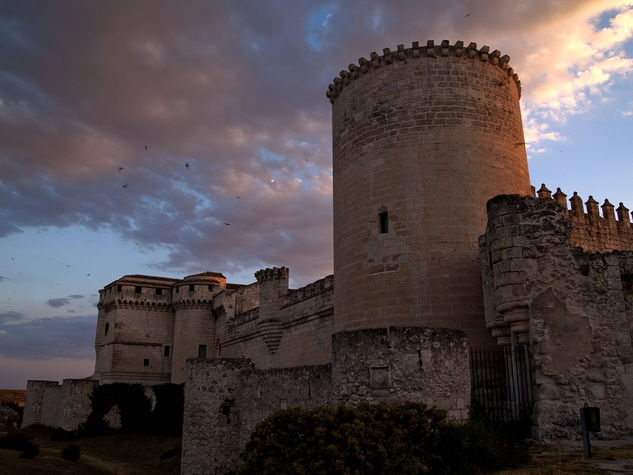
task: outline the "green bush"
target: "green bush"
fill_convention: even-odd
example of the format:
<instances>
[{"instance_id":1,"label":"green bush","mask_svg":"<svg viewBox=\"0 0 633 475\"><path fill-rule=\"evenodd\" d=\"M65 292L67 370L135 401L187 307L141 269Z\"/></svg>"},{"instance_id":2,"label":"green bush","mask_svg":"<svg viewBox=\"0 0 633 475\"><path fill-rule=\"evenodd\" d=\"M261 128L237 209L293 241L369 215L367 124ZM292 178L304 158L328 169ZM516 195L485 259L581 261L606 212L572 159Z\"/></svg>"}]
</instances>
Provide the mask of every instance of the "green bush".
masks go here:
<instances>
[{"instance_id":1,"label":"green bush","mask_svg":"<svg viewBox=\"0 0 633 475\"><path fill-rule=\"evenodd\" d=\"M77 439L77 433L74 431L68 431L61 428L55 428L52 432L50 436L51 440L56 441L69 441Z\"/></svg>"},{"instance_id":2,"label":"green bush","mask_svg":"<svg viewBox=\"0 0 633 475\"><path fill-rule=\"evenodd\" d=\"M69 445L61 450L61 456L63 459L68 460L73 462L77 462L80 458L80 448L75 445Z\"/></svg>"},{"instance_id":3,"label":"green bush","mask_svg":"<svg viewBox=\"0 0 633 475\"><path fill-rule=\"evenodd\" d=\"M480 473L494 469L504 464L503 450L514 450L493 431L480 422L457 425L447 421L445 412L417 403L406 403L395 405L379 404L375 405L363 404L353 407L302 409L288 409L274 414L257 425L242 456L243 462L237 473L350 474L372 474L397 473L401 475L427 473L449 474L454 473Z\"/></svg>"},{"instance_id":4,"label":"green bush","mask_svg":"<svg viewBox=\"0 0 633 475\"><path fill-rule=\"evenodd\" d=\"M114 405L118 406L121 419L121 430L128 432L138 431L147 428L151 409L151 404L145 395L145 388L139 384L113 383L95 387L91 395L92 410L86 421L80 428L81 435L96 435L108 431L108 426L104 419L104 417Z\"/></svg>"},{"instance_id":5,"label":"green bush","mask_svg":"<svg viewBox=\"0 0 633 475\"><path fill-rule=\"evenodd\" d=\"M182 429L184 409L184 384L164 384L151 387L156 397L156 404L154 409L151 413L150 423L152 430L156 432L177 435L182 434Z\"/></svg>"},{"instance_id":6,"label":"green bush","mask_svg":"<svg viewBox=\"0 0 633 475\"><path fill-rule=\"evenodd\" d=\"M22 452L20 458L32 458L38 454L39 454L39 447L31 441L32 438L26 434L21 432L12 432L3 437L0 437L0 448Z\"/></svg>"},{"instance_id":7,"label":"green bush","mask_svg":"<svg viewBox=\"0 0 633 475\"><path fill-rule=\"evenodd\" d=\"M108 426L103 417L116 405L118 407L121 419L121 430L127 432L135 432L145 430L166 434L181 435L182 429L184 406L184 385L168 384L153 386L152 389L156 397L156 404L153 411L151 407L151 402L145 394L145 388L139 384L114 383L95 387L91 395L92 410L86 421L80 428L79 436L98 435L108 431Z\"/></svg>"}]
</instances>

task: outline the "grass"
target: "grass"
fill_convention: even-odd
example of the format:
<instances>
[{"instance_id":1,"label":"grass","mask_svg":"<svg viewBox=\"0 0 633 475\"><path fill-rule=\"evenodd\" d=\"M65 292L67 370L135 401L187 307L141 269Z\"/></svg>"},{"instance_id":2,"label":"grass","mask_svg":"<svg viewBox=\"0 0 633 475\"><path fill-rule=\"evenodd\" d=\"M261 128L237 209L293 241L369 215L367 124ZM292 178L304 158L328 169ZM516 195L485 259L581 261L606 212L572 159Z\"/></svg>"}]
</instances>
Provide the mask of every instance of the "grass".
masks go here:
<instances>
[{"instance_id":1,"label":"grass","mask_svg":"<svg viewBox=\"0 0 633 475\"><path fill-rule=\"evenodd\" d=\"M154 435L145 433L137 434L113 433L96 437L88 437L70 441L51 441L52 429L41 427L31 427L24 431L33 437L33 442L39 446L41 453L32 459L22 459L19 452L0 449L0 473L57 474L110 474L115 473L135 475L160 473L165 474L178 474L180 466L180 453L161 459L161 456L169 452L174 453L174 448L180 446L180 437ZM61 451L70 445L74 445L80 448L80 458L76 463L62 458Z\"/></svg>"},{"instance_id":2,"label":"grass","mask_svg":"<svg viewBox=\"0 0 633 475\"><path fill-rule=\"evenodd\" d=\"M592 447L592 459L584 459L582 446L558 445L544 445L538 444L530 447L530 462L526 465L515 469L498 472L498 475L543 475L574 474L588 474L595 475L619 473L633 473L633 445L629 444L621 447Z\"/></svg>"}]
</instances>

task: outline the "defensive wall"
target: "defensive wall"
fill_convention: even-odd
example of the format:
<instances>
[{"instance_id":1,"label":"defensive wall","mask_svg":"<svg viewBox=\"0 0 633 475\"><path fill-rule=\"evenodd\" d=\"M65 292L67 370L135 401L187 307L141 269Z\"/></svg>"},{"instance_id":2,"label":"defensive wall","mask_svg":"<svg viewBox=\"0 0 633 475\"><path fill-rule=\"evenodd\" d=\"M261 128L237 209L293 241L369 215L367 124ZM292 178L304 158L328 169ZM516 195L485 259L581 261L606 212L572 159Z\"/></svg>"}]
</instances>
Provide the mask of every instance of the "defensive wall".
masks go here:
<instances>
[{"instance_id":1,"label":"defensive wall","mask_svg":"<svg viewBox=\"0 0 633 475\"><path fill-rule=\"evenodd\" d=\"M486 299L486 325L501 345L528 344L532 360L534 405L532 419L534 436L539 439L575 439L579 433L579 408L586 403L600 408L602 419L601 437L613 439L633 432L633 299L633 241L628 213L620 204L619 221L614 220L613 207L607 201L603 207L604 216L598 216L596 202L590 198L585 213L579 197L574 193L568 210L560 189L554 197L543 185L538 197L498 196L488 202L488 227L480 242L482 270ZM611 252L597 253L595 249L607 249Z\"/></svg>"},{"instance_id":2,"label":"defensive wall","mask_svg":"<svg viewBox=\"0 0 633 475\"><path fill-rule=\"evenodd\" d=\"M288 288L288 268L283 267L259 270L256 274L257 281L260 291L260 303L259 307L231 318L226 312L226 305L216 308L218 340L218 356L230 358L249 358L257 368L278 368L322 364L331 362L331 342L333 307L333 276L325 277L302 288L293 290Z\"/></svg>"},{"instance_id":3,"label":"defensive wall","mask_svg":"<svg viewBox=\"0 0 633 475\"><path fill-rule=\"evenodd\" d=\"M38 424L53 427L59 427L67 431L75 430L81 423L85 422L91 410L90 396L94 387L98 385L97 381L84 379L65 379L61 385L55 381L43 381L31 380L27 382L26 395L22 427Z\"/></svg>"},{"instance_id":4,"label":"defensive wall","mask_svg":"<svg viewBox=\"0 0 633 475\"><path fill-rule=\"evenodd\" d=\"M392 328L345 331L332 336L331 364L286 368L257 369L250 360L243 358L221 358L210 360L190 360L187 367L188 375L185 386L185 407L181 469L184 474L225 473L235 468L240 456L256 424L277 410L293 407L333 406L363 402L387 402L416 401L446 409L453 419L464 419L470 395L469 359L468 347L464 333L456 330L421 328Z\"/></svg>"}]
</instances>

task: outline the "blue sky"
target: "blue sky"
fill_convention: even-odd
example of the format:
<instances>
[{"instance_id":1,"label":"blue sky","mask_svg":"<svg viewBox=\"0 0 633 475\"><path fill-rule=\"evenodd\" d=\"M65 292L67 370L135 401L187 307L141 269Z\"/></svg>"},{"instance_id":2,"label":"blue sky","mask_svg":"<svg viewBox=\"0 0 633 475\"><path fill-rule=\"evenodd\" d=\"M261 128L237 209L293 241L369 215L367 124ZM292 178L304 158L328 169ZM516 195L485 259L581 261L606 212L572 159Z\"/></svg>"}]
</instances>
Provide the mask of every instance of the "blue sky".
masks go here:
<instances>
[{"instance_id":1,"label":"blue sky","mask_svg":"<svg viewBox=\"0 0 633 475\"><path fill-rule=\"evenodd\" d=\"M208 270L222 272L233 282L252 283L254 270L268 266L288 265L294 287L332 273L330 105L324 94L328 84L342 68L375 50L428 39L473 42L507 53L523 84L522 106L532 183L594 199L633 207L633 149L628 142L633 126L633 7L632 1L333 1L156 2L126 1L4 1L0 1L0 388L23 388L27 379L58 379L90 375L94 365L93 341L98 289L125 274L138 273L177 277Z\"/></svg>"}]
</instances>

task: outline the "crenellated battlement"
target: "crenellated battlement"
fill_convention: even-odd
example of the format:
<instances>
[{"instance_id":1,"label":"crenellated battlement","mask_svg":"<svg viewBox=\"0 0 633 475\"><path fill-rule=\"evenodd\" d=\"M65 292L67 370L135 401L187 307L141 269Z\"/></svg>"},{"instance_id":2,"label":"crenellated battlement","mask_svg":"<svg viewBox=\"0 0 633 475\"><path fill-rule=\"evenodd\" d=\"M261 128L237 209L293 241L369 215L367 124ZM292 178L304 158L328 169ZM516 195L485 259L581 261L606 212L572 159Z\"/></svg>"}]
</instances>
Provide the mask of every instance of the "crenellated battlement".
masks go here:
<instances>
[{"instance_id":1,"label":"crenellated battlement","mask_svg":"<svg viewBox=\"0 0 633 475\"><path fill-rule=\"evenodd\" d=\"M582 198L575 191L570 199L559 187L554 194L543 183L536 193L538 198L553 200L558 204L566 218L571 222L572 226L570 240L573 245L583 248L586 252L608 252L616 250L633 250L633 227L628 209L621 201L616 209L606 198L602 206L590 195L584 203ZM568 208L567 200L571 204Z\"/></svg>"},{"instance_id":2,"label":"crenellated battlement","mask_svg":"<svg viewBox=\"0 0 633 475\"><path fill-rule=\"evenodd\" d=\"M382 56L375 52L370 53L369 61L364 57L359 58L358 65L352 63L348 66L348 70L341 70L339 74L328 87L326 95L332 104L344 87L353 80L378 68L399 62L405 62L421 58L458 57L485 62L498 67L508 75L508 81L512 80L516 85L520 98L521 92L521 83L517 74L509 64L510 55L502 55L499 50L490 51L490 46L483 46L477 50L477 44L472 42L465 46L464 41L456 41L452 46L448 40L444 40L437 46L433 40L428 40L425 46L421 46L418 41L413 42L411 48L405 48L403 44L398 45L395 51L384 47Z\"/></svg>"},{"instance_id":3,"label":"crenellated battlement","mask_svg":"<svg viewBox=\"0 0 633 475\"><path fill-rule=\"evenodd\" d=\"M255 274L258 283L262 283L267 281L287 279L289 278L289 269L286 267L273 267L259 270Z\"/></svg>"}]
</instances>

